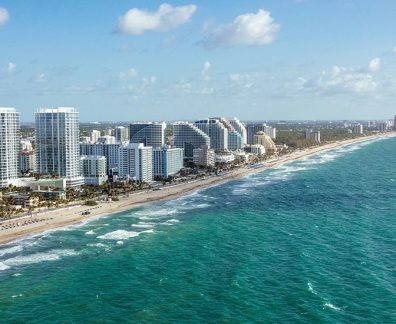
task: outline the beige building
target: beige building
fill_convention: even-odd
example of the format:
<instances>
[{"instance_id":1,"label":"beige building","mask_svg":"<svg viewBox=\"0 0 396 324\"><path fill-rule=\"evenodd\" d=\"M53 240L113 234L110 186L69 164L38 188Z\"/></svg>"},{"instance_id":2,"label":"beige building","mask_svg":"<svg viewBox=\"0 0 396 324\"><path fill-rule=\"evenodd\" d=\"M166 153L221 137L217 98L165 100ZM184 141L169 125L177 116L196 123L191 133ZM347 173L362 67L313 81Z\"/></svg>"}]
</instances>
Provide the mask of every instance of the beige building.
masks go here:
<instances>
[{"instance_id":1,"label":"beige building","mask_svg":"<svg viewBox=\"0 0 396 324\"><path fill-rule=\"evenodd\" d=\"M263 132L257 132L253 137L253 144L263 145L266 151L266 152L271 153L276 152L276 148L275 144L269 135L268 135Z\"/></svg>"}]
</instances>

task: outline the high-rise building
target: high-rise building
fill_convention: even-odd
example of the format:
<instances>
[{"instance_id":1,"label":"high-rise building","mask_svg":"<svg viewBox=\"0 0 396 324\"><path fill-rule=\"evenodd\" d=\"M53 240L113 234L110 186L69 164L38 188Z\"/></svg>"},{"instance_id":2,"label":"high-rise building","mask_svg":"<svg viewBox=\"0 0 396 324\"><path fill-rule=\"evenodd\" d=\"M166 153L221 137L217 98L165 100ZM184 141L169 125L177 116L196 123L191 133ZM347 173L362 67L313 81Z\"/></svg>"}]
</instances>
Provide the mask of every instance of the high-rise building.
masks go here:
<instances>
[{"instance_id":1,"label":"high-rise building","mask_svg":"<svg viewBox=\"0 0 396 324\"><path fill-rule=\"evenodd\" d=\"M355 124L354 124L352 129L352 133L355 134L363 134L363 125L359 123Z\"/></svg>"},{"instance_id":2,"label":"high-rise building","mask_svg":"<svg viewBox=\"0 0 396 324\"><path fill-rule=\"evenodd\" d=\"M129 144L125 144L120 146L119 153L119 164L118 173L121 178L128 179L133 179L138 181L149 182L153 180L153 148L146 146L142 143L131 143Z\"/></svg>"},{"instance_id":3,"label":"high-rise building","mask_svg":"<svg viewBox=\"0 0 396 324\"><path fill-rule=\"evenodd\" d=\"M20 139L20 114L13 108L0 108L0 188L8 186L13 180L17 179L19 170Z\"/></svg>"},{"instance_id":4,"label":"high-rise building","mask_svg":"<svg viewBox=\"0 0 396 324\"><path fill-rule=\"evenodd\" d=\"M388 129L388 123L386 122L379 122L377 125L377 129L382 132L387 131Z\"/></svg>"},{"instance_id":5,"label":"high-rise building","mask_svg":"<svg viewBox=\"0 0 396 324\"><path fill-rule=\"evenodd\" d=\"M183 167L184 154L183 149L179 148L171 148L168 146L164 146L162 147L153 149L153 175L165 178L172 176L178 173Z\"/></svg>"},{"instance_id":6,"label":"high-rise building","mask_svg":"<svg viewBox=\"0 0 396 324\"><path fill-rule=\"evenodd\" d=\"M321 142L320 131L314 131L311 129L305 131L305 139L308 140L314 141L319 143Z\"/></svg>"},{"instance_id":7,"label":"high-rise building","mask_svg":"<svg viewBox=\"0 0 396 324\"><path fill-rule=\"evenodd\" d=\"M129 129L129 133L130 143L142 143L146 146L150 146L154 148L156 147L160 147L165 144L165 132L166 124L165 122L159 123L154 123L148 122L150 123L136 123L130 124Z\"/></svg>"},{"instance_id":8,"label":"high-rise building","mask_svg":"<svg viewBox=\"0 0 396 324\"><path fill-rule=\"evenodd\" d=\"M90 137L91 139L91 143L95 144L98 140L101 135L101 132L98 130L92 130L91 133Z\"/></svg>"},{"instance_id":9,"label":"high-rise building","mask_svg":"<svg viewBox=\"0 0 396 324\"><path fill-rule=\"evenodd\" d=\"M228 150L233 151L241 150L244 145L244 142L243 135L238 132L227 119L223 118L218 118L218 119L224 126L228 131Z\"/></svg>"},{"instance_id":10,"label":"high-rise building","mask_svg":"<svg viewBox=\"0 0 396 324\"><path fill-rule=\"evenodd\" d=\"M35 153L33 150L27 151L29 150L24 150L20 152L20 161L19 168L20 172L24 173L27 172L32 172L36 171L36 158Z\"/></svg>"},{"instance_id":11,"label":"high-rise building","mask_svg":"<svg viewBox=\"0 0 396 324\"><path fill-rule=\"evenodd\" d=\"M117 126L114 130L114 135L117 142L124 142L129 141L129 130L127 127L121 126Z\"/></svg>"},{"instance_id":12,"label":"high-rise building","mask_svg":"<svg viewBox=\"0 0 396 324\"><path fill-rule=\"evenodd\" d=\"M118 169L119 159L119 150L120 144L92 144L80 143L80 155L99 156L104 156L106 159L106 172L109 176L112 172L112 170Z\"/></svg>"},{"instance_id":13,"label":"high-rise building","mask_svg":"<svg viewBox=\"0 0 396 324\"><path fill-rule=\"evenodd\" d=\"M225 151L228 150L228 129L220 120L216 118L209 119L199 120L194 123L196 127L197 127L210 137L210 147L217 152Z\"/></svg>"},{"instance_id":14,"label":"high-rise building","mask_svg":"<svg viewBox=\"0 0 396 324\"><path fill-rule=\"evenodd\" d=\"M173 145L178 148L184 149L184 157L189 159L193 159L193 150L196 148L200 148L204 146L210 147L210 137L205 133L193 124L185 122L178 122L173 124Z\"/></svg>"},{"instance_id":15,"label":"high-rise building","mask_svg":"<svg viewBox=\"0 0 396 324\"><path fill-rule=\"evenodd\" d=\"M79 186L84 183L80 173L79 131L79 114L74 108L66 107L59 108L44 108L40 109L35 113L36 149L36 153L37 171L40 173L57 175L62 178L66 178L67 186L72 187Z\"/></svg>"},{"instance_id":16,"label":"high-rise building","mask_svg":"<svg viewBox=\"0 0 396 324\"><path fill-rule=\"evenodd\" d=\"M106 173L107 168L106 167L106 158L103 156L94 156L81 156L81 174L83 175L85 184L90 185L101 185L107 181L108 177Z\"/></svg>"},{"instance_id":17,"label":"high-rise building","mask_svg":"<svg viewBox=\"0 0 396 324\"><path fill-rule=\"evenodd\" d=\"M246 145L247 143L247 133L246 126L240 121L236 118L228 120L230 123L238 133L242 136L243 140L243 145Z\"/></svg>"}]
</instances>

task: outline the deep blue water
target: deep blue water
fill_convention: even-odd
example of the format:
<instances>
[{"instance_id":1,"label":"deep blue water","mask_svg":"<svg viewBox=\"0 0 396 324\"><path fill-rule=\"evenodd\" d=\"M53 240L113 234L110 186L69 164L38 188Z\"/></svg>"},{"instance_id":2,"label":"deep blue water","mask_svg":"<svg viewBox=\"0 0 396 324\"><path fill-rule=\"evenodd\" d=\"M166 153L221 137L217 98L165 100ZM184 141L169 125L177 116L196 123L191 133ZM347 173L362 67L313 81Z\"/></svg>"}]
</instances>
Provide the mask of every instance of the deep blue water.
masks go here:
<instances>
[{"instance_id":1,"label":"deep blue water","mask_svg":"<svg viewBox=\"0 0 396 324\"><path fill-rule=\"evenodd\" d=\"M396 137L349 146L326 152L242 179L236 180L171 201L156 203L63 229L0 246L0 322L32 323L52 322L71 323L102 322L233 322L289 322L352 323L356 322L387 323L396 322Z\"/></svg>"}]
</instances>

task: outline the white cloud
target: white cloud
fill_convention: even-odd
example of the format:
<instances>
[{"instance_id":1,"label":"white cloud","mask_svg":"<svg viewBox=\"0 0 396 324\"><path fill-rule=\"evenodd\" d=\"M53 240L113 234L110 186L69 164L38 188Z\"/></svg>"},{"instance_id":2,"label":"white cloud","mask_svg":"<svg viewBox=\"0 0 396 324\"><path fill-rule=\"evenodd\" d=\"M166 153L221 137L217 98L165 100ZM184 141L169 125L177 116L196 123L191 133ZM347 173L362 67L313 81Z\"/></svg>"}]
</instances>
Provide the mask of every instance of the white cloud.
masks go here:
<instances>
[{"instance_id":1,"label":"white cloud","mask_svg":"<svg viewBox=\"0 0 396 324\"><path fill-rule=\"evenodd\" d=\"M120 72L119 75L119 79L121 80L125 80L137 77L138 75L138 73L135 68L131 68L124 72Z\"/></svg>"},{"instance_id":2,"label":"white cloud","mask_svg":"<svg viewBox=\"0 0 396 324\"><path fill-rule=\"evenodd\" d=\"M377 58L372 59L369 63L368 67L369 71L374 72L378 71L381 67L381 59L377 57Z\"/></svg>"},{"instance_id":3,"label":"white cloud","mask_svg":"<svg viewBox=\"0 0 396 324\"><path fill-rule=\"evenodd\" d=\"M5 24L6 23L7 23L10 18L10 14L9 14L8 10L2 7L0 7L0 26Z\"/></svg>"},{"instance_id":4,"label":"white cloud","mask_svg":"<svg viewBox=\"0 0 396 324\"><path fill-rule=\"evenodd\" d=\"M40 73L38 74L34 77L33 77L32 81L33 79L33 82L38 83L42 83L47 81L46 76L44 73Z\"/></svg>"},{"instance_id":5,"label":"white cloud","mask_svg":"<svg viewBox=\"0 0 396 324\"><path fill-rule=\"evenodd\" d=\"M201 71L201 75L204 80L210 80L210 76L209 74L211 66L211 63L208 61L206 61L203 66L202 70Z\"/></svg>"},{"instance_id":6,"label":"white cloud","mask_svg":"<svg viewBox=\"0 0 396 324\"><path fill-rule=\"evenodd\" d=\"M207 39L201 43L207 48L214 48L223 46L227 47L239 45L263 45L271 43L275 38L280 27L271 16L270 12L261 9L256 13L249 13L238 16L232 23L219 26L210 33Z\"/></svg>"},{"instance_id":7,"label":"white cloud","mask_svg":"<svg viewBox=\"0 0 396 324\"><path fill-rule=\"evenodd\" d=\"M189 21L196 10L197 6L192 4L184 6L174 7L165 3L160 5L156 12L152 12L135 8L128 10L124 15L119 17L118 31L122 33L136 35L140 35L148 31L159 31L161 32L173 29Z\"/></svg>"},{"instance_id":8,"label":"white cloud","mask_svg":"<svg viewBox=\"0 0 396 324\"><path fill-rule=\"evenodd\" d=\"M17 65L15 63L9 62L7 66L7 72L10 74L14 73L16 71Z\"/></svg>"},{"instance_id":9,"label":"white cloud","mask_svg":"<svg viewBox=\"0 0 396 324\"><path fill-rule=\"evenodd\" d=\"M247 74L234 73L229 75L229 80L235 85L242 86L246 88L250 88L254 86L255 82L254 78L255 79L252 75L248 74Z\"/></svg>"},{"instance_id":10,"label":"white cloud","mask_svg":"<svg viewBox=\"0 0 396 324\"><path fill-rule=\"evenodd\" d=\"M362 69L357 69L335 66L334 65L331 71L323 71L316 77L306 80L300 77L299 80L303 89L309 89L325 95L333 94L352 93L360 94L372 92L377 89L378 85L371 74L366 72Z\"/></svg>"}]
</instances>

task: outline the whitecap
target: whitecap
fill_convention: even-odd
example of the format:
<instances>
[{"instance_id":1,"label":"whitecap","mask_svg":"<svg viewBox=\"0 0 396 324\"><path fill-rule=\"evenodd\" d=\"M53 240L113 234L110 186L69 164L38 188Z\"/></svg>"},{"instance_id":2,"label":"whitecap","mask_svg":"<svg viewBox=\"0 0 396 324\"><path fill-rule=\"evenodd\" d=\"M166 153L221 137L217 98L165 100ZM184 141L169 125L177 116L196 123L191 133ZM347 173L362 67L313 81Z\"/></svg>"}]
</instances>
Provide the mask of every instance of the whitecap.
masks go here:
<instances>
[{"instance_id":1,"label":"whitecap","mask_svg":"<svg viewBox=\"0 0 396 324\"><path fill-rule=\"evenodd\" d=\"M314 290L312 285L309 281L308 284L308 288L309 292L314 293L312 294L317 294Z\"/></svg>"},{"instance_id":2,"label":"whitecap","mask_svg":"<svg viewBox=\"0 0 396 324\"><path fill-rule=\"evenodd\" d=\"M88 245L87 243L87 246L92 247L104 248L107 249L108 247L108 246L102 243L98 243L94 244L93 243L89 243Z\"/></svg>"},{"instance_id":3,"label":"whitecap","mask_svg":"<svg viewBox=\"0 0 396 324\"><path fill-rule=\"evenodd\" d=\"M85 235L92 235L97 234L92 230L85 232Z\"/></svg>"},{"instance_id":4,"label":"whitecap","mask_svg":"<svg viewBox=\"0 0 396 324\"><path fill-rule=\"evenodd\" d=\"M67 256L72 256L78 254L74 250L70 249L66 249L62 250L60 249L56 249L48 252L38 253L23 256L19 256L5 260L4 263L7 266L18 266L38 263L46 261L53 261L58 260L62 257Z\"/></svg>"},{"instance_id":5,"label":"whitecap","mask_svg":"<svg viewBox=\"0 0 396 324\"><path fill-rule=\"evenodd\" d=\"M117 241L116 244L118 245L122 245L125 243L122 241Z\"/></svg>"},{"instance_id":6,"label":"whitecap","mask_svg":"<svg viewBox=\"0 0 396 324\"><path fill-rule=\"evenodd\" d=\"M158 217L171 215L179 213L179 210L176 208L168 209L170 208L161 208L163 209L155 210L145 210L138 212L135 213L135 215L139 217L141 219L150 219L154 217Z\"/></svg>"},{"instance_id":7,"label":"whitecap","mask_svg":"<svg viewBox=\"0 0 396 324\"><path fill-rule=\"evenodd\" d=\"M324 307L332 308L331 309L339 311L340 310L342 310L338 307L337 307L330 303L326 303L325 302Z\"/></svg>"},{"instance_id":8,"label":"whitecap","mask_svg":"<svg viewBox=\"0 0 396 324\"><path fill-rule=\"evenodd\" d=\"M130 231L120 230L115 230L117 231L110 232L106 234L98 236L97 238L99 239L108 240L113 240L117 241L122 240L126 240L133 237L137 237L139 234L139 232Z\"/></svg>"},{"instance_id":9,"label":"whitecap","mask_svg":"<svg viewBox=\"0 0 396 324\"><path fill-rule=\"evenodd\" d=\"M139 233L139 236L141 234L150 233L154 233L154 230L152 229L148 230L146 230Z\"/></svg>"},{"instance_id":10,"label":"whitecap","mask_svg":"<svg viewBox=\"0 0 396 324\"><path fill-rule=\"evenodd\" d=\"M15 246L0 250L0 257L4 256L5 255L14 253L19 252L23 250L23 246L22 245L18 245L16 246Z\"/></svg>"},{"instance_id":11,"label":"whitecap","mask_svg":"<svg viewBox=\"0 0 396 324\"><path fill-rule=\"evenodd\" d=\"M2 271L6 270L10 268L11 267L7 265L2 262L0 262L0 271Z\"/></svg>"},{"instance_id":12,"label":"whitecap","mask_svg":"<svg viewBox=\"0 0 396 324\"><path fill-rule=\"evenodd\" d=\"M131 226L133 227L142 228L152 228L154 225L150 223L140 223L136 224L132 224Z\"/></svg>"}]
</instances>

